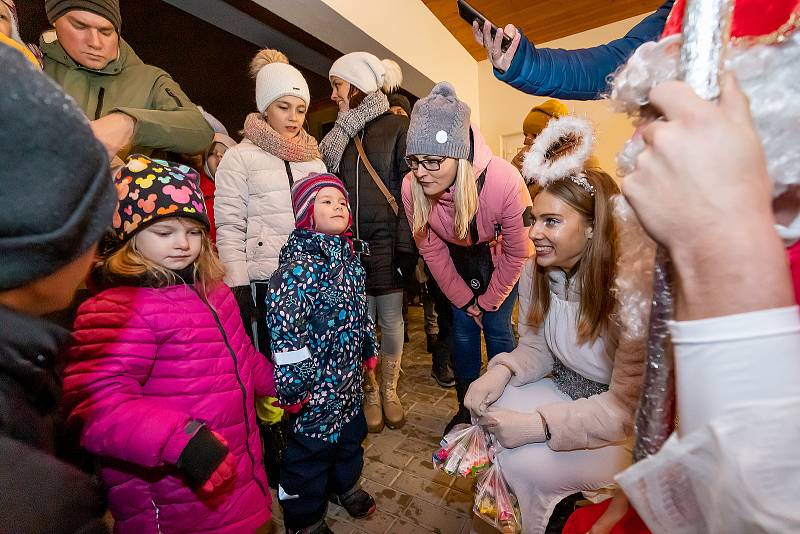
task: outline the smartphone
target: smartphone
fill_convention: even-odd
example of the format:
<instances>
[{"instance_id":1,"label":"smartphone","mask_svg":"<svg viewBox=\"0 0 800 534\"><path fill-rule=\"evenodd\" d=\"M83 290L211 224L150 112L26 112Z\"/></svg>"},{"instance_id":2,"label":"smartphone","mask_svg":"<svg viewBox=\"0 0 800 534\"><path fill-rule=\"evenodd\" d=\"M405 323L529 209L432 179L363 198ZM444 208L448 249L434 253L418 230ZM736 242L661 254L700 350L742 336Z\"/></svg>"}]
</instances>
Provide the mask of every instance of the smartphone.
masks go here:
<instances>
[{"instance_id":1,"label":"smartphone","mask_svg":"<svg viewBox=\"0 0 800 534\"><path fill-rule=\"evenodd\" d=\"M483 25L487 20L485 16L471 6L464 0L457 0L458 11L462 19L472 25L474 21L478 22L479 27L483 28ZM512 43L512 39L507 36L503 35L501 46L501 49L504 53ZM498 29L493 23L489 22L490 26L490 34L492 38L494 38Z\"/></svg>"}]
</instances>

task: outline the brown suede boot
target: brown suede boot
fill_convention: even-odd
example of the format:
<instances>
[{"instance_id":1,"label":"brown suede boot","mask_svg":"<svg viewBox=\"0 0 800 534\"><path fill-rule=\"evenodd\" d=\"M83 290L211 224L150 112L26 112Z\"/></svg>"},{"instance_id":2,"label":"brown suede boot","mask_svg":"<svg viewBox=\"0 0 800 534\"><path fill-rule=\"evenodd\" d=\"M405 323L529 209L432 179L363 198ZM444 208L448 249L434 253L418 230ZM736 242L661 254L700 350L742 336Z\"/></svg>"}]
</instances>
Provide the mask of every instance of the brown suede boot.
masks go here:
<instances>
[{"instance_id":1,"label":"brown suede boot","mask_svg":"<svg viewBox=\"0 0 800 534\"><path fill-rule=\"evenodd\" d=\"M386 425L393 429L401 428L405 424L406 420L405 413L397 393L397 388L400 372L400 358L389 358L382 356L380 361L381 371L381 393L383 404L383 414Z\"/></svg>"},{"instance_id":2,"label":"brown suede boot","mask_svg":"<svg viewBox=\"0 0 800 534\"><path fill-rule=\"evenodd\" d=\"M377 380L375 375L375 371L368 371L364 373L364 384L363 382L364 398L363 409L369 433L378 433L382 431L384 427L384 419L381 401L381 397Z\"/></svg>"}]
</instances>

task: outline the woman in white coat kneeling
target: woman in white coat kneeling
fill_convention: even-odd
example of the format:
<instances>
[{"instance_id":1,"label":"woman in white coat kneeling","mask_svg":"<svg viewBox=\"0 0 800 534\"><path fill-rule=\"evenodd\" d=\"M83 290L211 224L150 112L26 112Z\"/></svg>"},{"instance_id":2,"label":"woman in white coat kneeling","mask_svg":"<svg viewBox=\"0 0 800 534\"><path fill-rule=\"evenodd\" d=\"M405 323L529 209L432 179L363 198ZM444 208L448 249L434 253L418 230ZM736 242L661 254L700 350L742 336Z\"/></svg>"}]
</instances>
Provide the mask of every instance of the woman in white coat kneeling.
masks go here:
<instances>
[{"instance_id":1,"label":"woman in white coat kneeling","mask_svg":"<svg viewBox=\"0 0 800 534\"><path fill-rule=\"evenodd\" d=\"M572 493L602 490L612 485L614 475L630 464L633 421L644 370L644 343L628 341L612 318L615 306L612 290L617 254L615 227L611 215L611 197L620 191L608 173L585 165L591 151L592 128L588 122L570 116L553 122L540 134L523 167L533 202L529 235L537 251L524 269L519 282L519 345L514 351L493 357L485 374L470 386L464 403L505 449L498 454L499 465L520 502L524 533L543 533L556 503Z\"/></svg>"}]
</instances>

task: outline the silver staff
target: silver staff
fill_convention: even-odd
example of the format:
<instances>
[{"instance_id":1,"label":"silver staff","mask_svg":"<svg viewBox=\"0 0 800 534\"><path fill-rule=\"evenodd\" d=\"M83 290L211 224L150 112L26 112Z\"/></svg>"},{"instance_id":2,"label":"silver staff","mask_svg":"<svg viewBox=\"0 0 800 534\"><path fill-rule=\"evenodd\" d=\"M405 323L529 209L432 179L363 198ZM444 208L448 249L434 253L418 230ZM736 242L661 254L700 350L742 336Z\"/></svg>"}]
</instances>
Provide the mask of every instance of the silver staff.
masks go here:
<instances>
[{"instance_id":1,"label":"silver staff","mask_svg":"<svg viewBox=\"0 0 800 534\"><path fill-rule=\"evenodd\" d=\"M674 363L667 322L672 317L673 301L671 289L669 255L663 247L658 247L653 282L653 293L646 363L643 382L643 391L635 423L636 441L633 452L635 462L659 451L674 429L675 419L675 400ZM687 0L682 27L681 66L681 78L691 86L700 97L709 100L717 98L721 92L719 82L730 31L730 24L734 0Z\"/></svg>"}]
</instances>

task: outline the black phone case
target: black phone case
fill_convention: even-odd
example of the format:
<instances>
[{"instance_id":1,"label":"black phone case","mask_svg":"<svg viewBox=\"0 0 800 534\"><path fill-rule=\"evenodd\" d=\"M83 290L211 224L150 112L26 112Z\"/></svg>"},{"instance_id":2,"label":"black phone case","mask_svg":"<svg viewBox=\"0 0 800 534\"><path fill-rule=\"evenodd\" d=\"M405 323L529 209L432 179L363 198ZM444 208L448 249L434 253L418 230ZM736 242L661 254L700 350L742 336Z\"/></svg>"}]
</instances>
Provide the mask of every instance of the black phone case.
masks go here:
<instances>
[{"instance_id":1,"label":"black phone case","mask_svg":"<svg viewBox=\"0 0 800 534\"><path fill-rule=\"evenodd\" d=\"M477 20L479 25L482 26L487 20L485 16L475 9L464 0L456 0L460 17L471 25ZM511 44L512 40L507 36L504 35L501 46L501 50L505 52ZM491 26L490 34L492 38L494 38L498 29L490 20L489 22Z\"/></svg>"}]
</instances>

